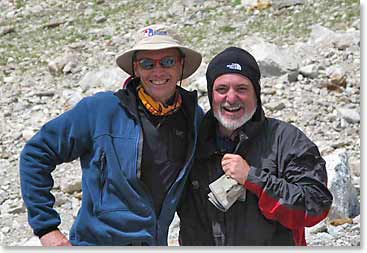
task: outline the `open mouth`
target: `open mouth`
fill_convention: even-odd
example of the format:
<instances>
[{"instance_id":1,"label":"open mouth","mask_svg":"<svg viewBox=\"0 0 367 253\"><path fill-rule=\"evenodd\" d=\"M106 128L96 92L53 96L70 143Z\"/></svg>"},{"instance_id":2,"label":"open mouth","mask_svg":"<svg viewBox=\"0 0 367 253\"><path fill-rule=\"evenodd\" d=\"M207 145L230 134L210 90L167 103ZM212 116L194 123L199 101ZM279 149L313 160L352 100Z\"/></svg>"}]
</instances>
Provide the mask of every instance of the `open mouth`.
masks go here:
<instances>
[{"instance_id":1,"label":"open mouth","mask_svg":"<svg viewBox=\"0 0 367 253\"><path fill-rule=\"evenodd\" d=\"M169 79L166 79L162 80L150 80L150 82L154 85L163 85L167 83L168 83Z\"/></svg>"},{"instance_id":2,"label":"open mouth","mask_svg":"<svg viewBox=\"0 0 367 253\"><path fill-rule=\"evenodd\" d=\"M222 108L224 111L232 113L240 111L242 108L242 106L239 105L235 106L227 107L229 106L223 106Z\"/></svg>"}]
</instances>

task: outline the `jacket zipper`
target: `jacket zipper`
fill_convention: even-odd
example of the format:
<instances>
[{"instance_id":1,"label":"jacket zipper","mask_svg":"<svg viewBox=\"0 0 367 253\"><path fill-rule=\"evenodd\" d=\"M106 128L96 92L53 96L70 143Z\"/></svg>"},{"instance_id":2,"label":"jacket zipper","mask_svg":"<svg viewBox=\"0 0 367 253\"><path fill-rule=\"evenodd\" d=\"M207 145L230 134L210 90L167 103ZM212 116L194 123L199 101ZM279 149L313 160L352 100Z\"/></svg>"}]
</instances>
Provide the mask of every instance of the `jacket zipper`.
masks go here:
<instances>
[{"instance_id":1,"label":"jacket zipper","mask_svg":"<svg viewBox=\"0 0 367 253\"><path fill-rule=\"evenodd\" d=\"M105 188L107 184L106 181L107 181L106 170L106 155L104 151L101 155L99 162L100 162L100 174L101 172L100 179L100 190L101 188L100 203L102 204L103 197L103 193Z\"/></svg>"},{"instance_id":2,"label":"jacket zipper","mask_svg":"<svg viewBox=\"0 0 367 253\"><path fill-rule=\"evenodd\" d=\"M168 191L162 204L162 209L163 210L165 208L163 208L166 204L167 200L167 197L171 194L173 186L177 184L179 177L181 181L183 176L184 177L186 171L187 180L189 180L188 176L190 172L187 172L189 164L191 163L191 167L193 162L193 157L196 151L196 148L198 136L198 126L199 122L196 122L198 116L197 115L197 107L199 106L195 106L194 111L194 115L193 119L194 123L193 125L194 129L193 134L194 142L192 143L193 147L190 154L188 155L182 170L181 171L177 177L174 183L173 183ZM157 231L160 230L158 221L157 222ZM162 216L162 211L158 217L157 216L158 220ZM158 234L157 235L156 240L159 241ZM185 173L184 169L186 169Z\"/></svg>"},{"instance_id":3,"label":"jacket zipper","mask_svg":"<svg viewBox=\"0 0 367 253\"><path fill-rule=\"evenodd\" d=\"M143 144L143 132L141 126L140 129L138 144L137 146L138 150L136 167L136 171L137 181L141 186L143 190L146 194L151 205L147 207L151 209L151 213L155 221L154 230L154 235L155 243L159 242L158 241L158 231L159 233L158 226L159 226L158 222L158 218L155 213L153 199L143 182L141 180L141 164L142 160Z\"/></svg>"}]
</instances>

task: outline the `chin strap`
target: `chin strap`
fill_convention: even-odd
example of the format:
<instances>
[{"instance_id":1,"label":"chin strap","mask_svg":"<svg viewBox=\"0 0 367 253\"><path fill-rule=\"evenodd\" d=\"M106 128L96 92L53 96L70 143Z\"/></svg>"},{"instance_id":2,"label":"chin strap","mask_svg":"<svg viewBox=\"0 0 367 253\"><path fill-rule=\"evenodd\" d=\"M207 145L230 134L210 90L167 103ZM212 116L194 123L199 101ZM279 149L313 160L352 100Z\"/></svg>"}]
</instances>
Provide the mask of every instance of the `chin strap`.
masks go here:
<instances>
[{"instance_id":1,"label":"chin strap","mask_svg":"<svg viewBox=\"0 0 367 253\"><path fill-rule=\"evenodd\" d=\"M182 59L183 60L182 65L181 77L180 80L179 85L181 88L182 82L184 69L185 61L185 57L183 54Z\"/></svg>"}]
</instances>

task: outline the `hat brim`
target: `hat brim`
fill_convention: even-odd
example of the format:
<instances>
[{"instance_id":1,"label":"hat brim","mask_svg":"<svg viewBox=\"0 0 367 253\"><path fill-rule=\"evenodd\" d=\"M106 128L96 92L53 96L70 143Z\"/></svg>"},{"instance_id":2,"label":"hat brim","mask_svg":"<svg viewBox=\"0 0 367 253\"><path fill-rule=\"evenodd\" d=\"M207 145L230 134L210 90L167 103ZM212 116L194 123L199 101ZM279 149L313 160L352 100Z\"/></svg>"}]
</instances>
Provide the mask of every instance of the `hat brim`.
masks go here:
<instances>
[{"instance_id":1,"label":"hat brim","mask_svg":"<svg viewBox=\"0 0 367 253\"><path fill-rule=\"evenodd\" d=\"M133 73L133 66L132 59L134 52L144 50L159 50L171 48L179 48L183 52L185 56L184 63L184 68L183 72L182 79L185 79L192 75L199 67L201 63L202 59L201 54L193 50L183 46L179 45L172 45L171 43L163 44L163 43L158 45L154 44L149 44L141 45L125 51L119 54L116 60L117 65L123 70L130 75L134 74Z\"/></svg>"}]
</instances>

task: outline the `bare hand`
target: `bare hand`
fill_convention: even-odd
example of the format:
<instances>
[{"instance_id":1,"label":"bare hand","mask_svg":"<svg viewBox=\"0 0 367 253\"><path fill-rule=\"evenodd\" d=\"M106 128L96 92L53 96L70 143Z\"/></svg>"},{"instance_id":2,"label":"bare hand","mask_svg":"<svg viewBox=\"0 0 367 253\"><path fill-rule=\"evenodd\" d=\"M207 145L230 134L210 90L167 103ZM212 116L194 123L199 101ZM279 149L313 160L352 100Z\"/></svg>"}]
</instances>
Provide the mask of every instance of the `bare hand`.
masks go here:
<instances>
[{"instance_id":1,"label":"bare hand","mask_svg":"<svg viewBox=\"0 0 367 253\"><path fill-rule=\"evenodd\" d=\"M72 245L63 233L62 233L58 230L54 230L44 235L40 238L41 244L44 246L72 246Z\"/></svg>"},{"instance_id":2,"label":"bare hand","mask_svg":"<svg viewBox=\"0 0 367 253\"><path fill-rule=\"evenodd\" d=\"M243 159L240 155L232 154L225 154L222 159L221 165L225 174L229 176L235 180L243 186L246 180L250 169L250 167L246 160Z\"/></svg>"}]
</instances>

